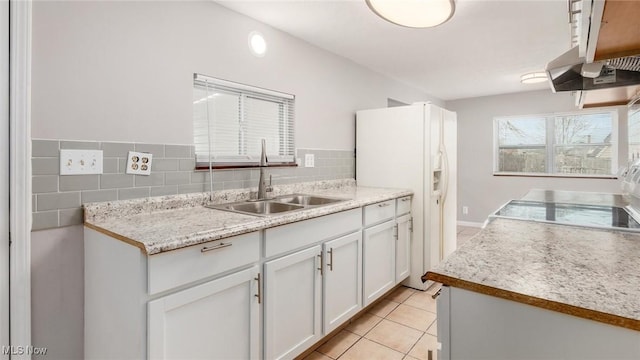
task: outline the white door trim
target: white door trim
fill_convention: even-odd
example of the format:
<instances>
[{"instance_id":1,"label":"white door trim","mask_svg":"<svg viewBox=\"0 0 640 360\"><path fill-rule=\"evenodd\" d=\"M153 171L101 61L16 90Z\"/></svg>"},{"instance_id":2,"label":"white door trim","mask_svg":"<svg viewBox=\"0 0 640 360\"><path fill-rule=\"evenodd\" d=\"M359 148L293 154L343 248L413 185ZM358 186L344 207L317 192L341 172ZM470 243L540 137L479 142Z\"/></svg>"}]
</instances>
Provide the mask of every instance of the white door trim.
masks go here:
<instances>
[{"instance_id":1,"label":"white door trim","mask_svg":"<svg viewBox=\"0 0 640 360\"><path fill-rule=\"evenodd\" d=\"M0 115L0 235L0 345L9 345L9 230L9 109L9 1L1 1L0 6L0 46L0 109L3 109ZM8 360L10 356L0 350L0 360Z\"/></svg>"},{"instance_id":2,"label":"white door trim","mask_svg":"<svg viewBox=\"0 0 640 360\"><path fill-rule=\"evenodd\" d=\"M10 142L10 228L12 243L10 249L10 307L11 317L10 326L11 346L30 346L31 342L30 244L32 216L31 164L31 120L30 116L31 84L31 36L32 4L31 0L10 1ZM31 359L30 355L12 356L12 359Z\"/></svg>"}]
</instances>

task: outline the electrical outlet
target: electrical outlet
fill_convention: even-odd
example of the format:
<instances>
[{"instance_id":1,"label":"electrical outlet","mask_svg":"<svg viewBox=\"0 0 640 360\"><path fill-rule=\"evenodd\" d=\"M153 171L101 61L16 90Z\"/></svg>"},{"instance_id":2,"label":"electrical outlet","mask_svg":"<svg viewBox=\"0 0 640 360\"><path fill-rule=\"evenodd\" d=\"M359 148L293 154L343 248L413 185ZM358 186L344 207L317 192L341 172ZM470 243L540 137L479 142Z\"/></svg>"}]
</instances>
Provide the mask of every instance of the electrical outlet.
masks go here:
<instances>
[{"instance_id":1,"label":"electrical outlet","mask_svg":"<svg viewBox=\"0 0 640 360\"><path fill-rule=\"evenodd\" d=\"M103 150L87 150L65 149L60 149L60 175L75 175L98 174L103 174Z\"/></svg>"},{"instance_id":2,"label":"electrical outlet","mask_svg":"<svg viewBox=\"0 0 640 360\"><path fill-rule=\"evenodd\" d=\"M464 215L468 215L469 209L469 207L467 206L463 206L462 209L462 214Z\"/></svg>"},{"instance_id":3,"label":"electrical outlet","mask_svg":"<svg viewBox=\"0 0 640 360\"><path fill-rule=\"evenodd\" d=\"M150 175L151 171L152 159L152 153L146 153L129 151L128 154L126 169L126 174L145 175Z\"/></svg>"},{"instance_id":4,"label":"electrical outlet","mask_svg":"<svg viewBox=\"0 0 640 360\"><path fill-rule=\"evenodd\" d=\"M314 167L314 154L305 154L305 167Z\"/></svg>"}]
</instances>

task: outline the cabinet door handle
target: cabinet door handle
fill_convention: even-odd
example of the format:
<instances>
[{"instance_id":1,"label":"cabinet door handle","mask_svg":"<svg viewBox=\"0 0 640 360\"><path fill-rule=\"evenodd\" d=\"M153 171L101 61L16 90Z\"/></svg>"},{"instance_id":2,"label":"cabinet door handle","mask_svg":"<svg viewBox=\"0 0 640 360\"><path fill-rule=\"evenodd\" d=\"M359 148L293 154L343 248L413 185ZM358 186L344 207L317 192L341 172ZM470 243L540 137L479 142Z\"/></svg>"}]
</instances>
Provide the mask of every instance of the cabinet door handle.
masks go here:
<instances>
[{"instance_id":1,"label":"cabinet door handle","mask_svg":"<svg viewBox=\"0 0 640 360\"><path fill-rule=\"evenodd\" d=\"M412 216L409 220L409 231L412 232L413 232L413 218Z\"/></svg>"},{"instance_id":2,"label":"cabinet door handle","mask_svg":"<svg viewBox=\"0 0 640 360\"><path fill-rule=\"evenodd\" d=\"M396 240L398 240L398 230L399 232L398 227L398 225L396 225L398 224L394 225L394 233L393 235Z\"/></svg>"},{"instance_id":3,"label":"cabinet door handle","mask_svg":"<svg viewBox=\"0 0 640 360\"><path fill-rule=\"evenodd\" d=\"M383 208L381 207L386 207L392 205L389 203L382 203L377 205L379 206L377 207Z\"/></svg>"},{"instance_id":4,"label":"cabinet door handle","mask_svg":"<svg viewBox=\"0 0 640 360\"><path fill-rule=\"evenodd\" d=\"M203 253L224 248L229 247L233 245L232 243L221 243L219 244L214 246L208 247L203 247L200 251Z\"/></svg>"},{"instance_id":5,"label":"cabinet door handle","mask_svg":"<svg viewBox=\"0 0 640 360\"><path fill-rule=\"evenodd\" d=\"M433 300L437 299L437 298L440 294L441 293L441 289L439 289L436 293L432 295L432 299L435 299Z\"/></svg>"},{"instance_id":6,"label":"cabinet door handle","mask_svg":"<svg viewBox=\"0 0 640 360\"><path fill-rule=\"evenodd\" d=\"M323 252L316 256L318 256L320 260L320 267L317 269L320 270L320 274L322 277L323 273Z\"/></svg>"},{"instance_id":7,"label":"cabinet door handle","mask_svg":"<svg viewBox=\"0 0 640 360\"><path fill-rule=\"evenodd\" d=\"M257 281L257 286L258 290L257 291L258 293L254 295L254 296L258 298L258 304L261 304L262 295L261 292L261 275L262 274L258 273L256 278L253 279Z\"/></svg>"},{"instance_id":8,"label":"cabinet door handle","mask_svg":"<svg viewBox=\"0 0 640 360\"><path fill-rule=\"evenodd\" d=\"M410 198L404 198L400 200L403 202L410 201Z\"/></svg>"},{"instance_id":9,"label":"cabinet door handle","mask_svg":"<svg viewBox=\"0 0 640 360\"><path fill-rule=\"evenodd\" d=\"M327 264L329 268L330 271L333 271L333 248L331 248L328 250L329 256L329 263Z\"/></svg>"}]
</instances>

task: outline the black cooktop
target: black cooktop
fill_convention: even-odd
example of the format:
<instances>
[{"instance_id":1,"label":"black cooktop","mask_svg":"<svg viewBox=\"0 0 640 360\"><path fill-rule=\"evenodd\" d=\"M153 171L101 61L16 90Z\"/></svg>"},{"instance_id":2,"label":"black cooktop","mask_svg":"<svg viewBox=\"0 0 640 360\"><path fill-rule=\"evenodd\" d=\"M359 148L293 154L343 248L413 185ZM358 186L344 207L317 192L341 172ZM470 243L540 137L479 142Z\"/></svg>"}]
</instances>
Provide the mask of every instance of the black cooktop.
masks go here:
<instances>
[{"instance_id":1,"label":"black cooktop","mask_svg":"<svg viewBox=\"0 0 640 360\"><path fill-rule=\"evenodd\" d=\"M494 214L496 216L529 220L541 221L602 228L615 228L640 229L640 225L624 208L609 206L604 206L582 205L559 203L551 203L517 200L513 200L505 205Z\"/></svg>"}]
</instances>

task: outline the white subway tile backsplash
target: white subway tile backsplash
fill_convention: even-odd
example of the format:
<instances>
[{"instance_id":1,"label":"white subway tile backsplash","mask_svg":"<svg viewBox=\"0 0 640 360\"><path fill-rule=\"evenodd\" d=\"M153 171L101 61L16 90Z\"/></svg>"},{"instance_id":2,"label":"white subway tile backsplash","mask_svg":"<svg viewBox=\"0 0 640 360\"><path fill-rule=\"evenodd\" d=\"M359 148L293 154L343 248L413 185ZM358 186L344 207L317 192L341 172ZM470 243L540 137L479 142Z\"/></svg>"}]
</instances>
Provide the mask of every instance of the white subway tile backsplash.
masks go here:
<instances>
[{"instance_id":1,"label":"white subway tile backsplash","mask_svg":"<svg viewBox=\"0 0 640 360\"><path fill-rule=\"evenodd\" d=\"M53 210L55 211L34 212L32 219L33 220L32 225L32 230L40 230L58 227L58 210Z\"/></svg>"},{"instance_id":2,"label":"white subway tile backsplash","mask_svg":"<svg viewBox=\"0 0 640 360\"><path fill-rule=\"evenodd\" d=\"M177 171L178 169L178 160L176 159L155 159L154 157L152 164L152 172L155 171Z\"/></svg>"},{"instance_id":3,"label":"white subway tile backsplash","mask_svg":"<svg viewBox=\"0 0 640 360\"><path fill-rule=\"evenodd\" d=\"M96 202L210 191L208 171L194 170L195 164L194 147L187 145L153 144L56 140L33 140L33 162L34 221L33 230L78 224L82 223L81 203ZM312 168L298 167L273 167L266 170L268 174L273 176L273 184L289 184L299 182L348 178L354 178L354 160L353 151L297 149L297 157L303 157L307 153L315 155L316 167ZM104 153L103 175L59 176L59 148L74 149L102 149ZM213 181L214 191L227 189L257 187L260 169L252 169L236 169L214 170ZM151 176L126 175L125 171L127 152L134 151L151 152L154 156Z\"/></svg>"},{"instance_id":4,"label":"white subway tile backsplash","mask_svg":"<svg viewBox=\"0 0 640 360\"><path fill-rule=\"evenodd\" d=\"M118 199L118 195L117 190L113 189L108 190L84 191L81 192L81 200L82 204L87 203L96 202L113 201Z\"/></svg>"},{"instance_id":5,"label":"white subway tile backsplash","mask_svg":"<svg viewBox=\"0 0 640 360\"><path fill-rule=\"evenodd\" d=\"M59 157L48 157L44 158L32 158L32 175L58 175L60 166L59 161Z\"/></svg>"},{"instance_id":6,"label":"white subway tile backsplash","mask_svg":"<svg viewBox=\"0 0 640 360\"><path fill-rule=\"evenodd\" d=\"M168 158L187 158L191 157L191 146L185 145L166 145L165 148L165 157Z\"/></svg>"},{"instance_id":7,"label":"white subway tile backsplash","mask_svg":"<svg viewBox=\"0 0 640 360\"><path fill-rule=\"evenodd\" d=\"M117 157L126 158L129 151L134 151L134 143L112 143L106 142L101 144L103 152L103 157Z\"/></svg>"},{"instance_id":8,"label":"white subway tile backsplash","mask_svg":"<svg viewBox=\"0 0 640 360\"><path fill-rule=\"evenodd\" d=\"M190 173L188 172L167 172L165 175L165 184L168 185L176 185L189 184L190 182Z\"/></svg>"},{"instance_id":9,"label":"white subway tile backsplash","mask_svg":"<svg viewBox=\"0 0 640 360\"><path fill-rule=\"evenodd\" d=\"M150 153L152 154L154 159L158 158L165 157L165 145L159 144L135 144L134 149L135 147L135 151L139 152Z\"/></svg>"},{"instance_id":10,"label":"white subway tile backsplash","mask_svg":"<svg viewBox=\"0 0 640 360\"><path fill-rule=\"evenodd\" d=\"M55 175L48 175L42 176L36 175L32 177L32 193L37 194L39 193L58 192L58 182L59 176Z\"/></svg>"},{"instance_id":11,"label":"white subway tile backsplash","mask_svg":"<svg viewBox=\"0 0 640 360\"><path fill-rule=\"evenodd\" d=\"M120 174L101 174L100 177L100 189L125 188L130 188L134 186L134 175Z\"/></svg>"},{"instance_id":12,"label":"white subway tile backsplash","mask_svg":"<svg viewBox=\"0 0 640 360\"><path fill-rule=\"evenodd\" d=\"M55 140L34 140L32 146L32 157L57 157L59 153L59 141Z\"/></svg>"},{"instance_id":13,"label":"white subway tile backsplash","mask_svg":"<svg viewBox=\"0 0 640 360\"><path fill-rule=\"evenodd\" d=\"M42 211L62 209L66 209L71 208L80 207L81 201L80 192L62 192L58 193L53 193L37 194L37 211Z\"/></svg>"},{"instance_id":14,"label":"white subway tile backsplash","mask_svg":"<svg viewBox=\"0 0 640 360\"><path fill-rule=\"evenodd\" d=\"M133 188L119 189L118 192L118 200L123 200L140 198L149 197L150 195L150 188L148 187L142 187L140 188Z\"/></svg>"},{"instance_id":15,"label":"white subway tile backsplash","mask_svg":"<svg viewBox=\"0 0 640 360\"><path fill-rule=\"evenodd\" d=\"M59 190L62 191L93 190L98 190L100 187L100 175L71 175L67 176L59 176Z\"/></svg>"}]
</instances>

